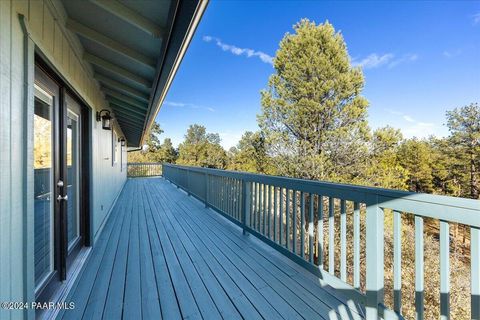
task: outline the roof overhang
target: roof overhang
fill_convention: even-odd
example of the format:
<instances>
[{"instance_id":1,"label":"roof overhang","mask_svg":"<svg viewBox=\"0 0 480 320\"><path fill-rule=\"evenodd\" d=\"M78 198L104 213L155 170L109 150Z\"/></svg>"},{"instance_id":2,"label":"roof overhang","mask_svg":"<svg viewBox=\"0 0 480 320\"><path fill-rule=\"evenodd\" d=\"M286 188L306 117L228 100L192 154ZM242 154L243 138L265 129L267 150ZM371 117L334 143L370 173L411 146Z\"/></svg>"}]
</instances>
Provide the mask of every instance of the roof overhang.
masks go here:
<instances>
[{"instance_id":1,"label":"roof overhang","mask_svg":"<svg viewBox=\"0 0 480 320\"><path fill-rule=\"evenodd\" d=\"M208 0L162 0L100 0L76 1L62 0L67 15L66 24L67 29L76 34L83 49L83 59L90 64L107 102L124 134L130 147L137 147L143 144L156 117L208 3Z\"/></svg>"}]
</instances>

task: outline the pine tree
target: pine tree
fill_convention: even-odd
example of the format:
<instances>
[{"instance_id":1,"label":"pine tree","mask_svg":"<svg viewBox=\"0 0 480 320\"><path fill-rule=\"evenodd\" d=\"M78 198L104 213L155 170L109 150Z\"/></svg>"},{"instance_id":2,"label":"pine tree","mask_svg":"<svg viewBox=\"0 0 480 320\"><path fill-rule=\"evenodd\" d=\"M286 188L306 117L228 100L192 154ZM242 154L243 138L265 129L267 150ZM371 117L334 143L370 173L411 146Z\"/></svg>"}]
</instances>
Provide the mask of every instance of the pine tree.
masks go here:
<instances>
[{"instance_id":1,"label":"pine tree","mask_svg":"<svg viewBox=\"0 0 480 320\"><path fill-rule=\"evenodd\" d=\"M385 188L402 189L406 189L407 171L401 164L398 155L399 146L403 138L400 130L388 126L386 127L377 129L373 133L373 138L371 143L370 158L369 156L370 161L365 173L365 180L367 185L372 185Z\"/></svg>"},{"instance_id":2,"label":"pine tree","mask_svg":"<svg viewBox=\"0 0 480 320\"><path fill-rule=\"evenodd\" d=\"M230 150L230 158L229 169L234 170L258 173L271 174L274 172L271 160L267 154L264 136L259 132L252 132L248 131L243 134L241 139L236 146Z\"/></svg>"},{"instance_id":3,"label":"pine tree","mask_svg":"<svg viewBox=\"0 0 480 320\"><path fill-rule=\"evenodd\" d=\"M175 163L175 162L177 158L177 152L173 146L173 145L170 138L165 138L159 150L159 161L162 162L171 163Z\"/></svg>"},{"instance_id":4,"label":"pine tree","mask_svg":"<svg viewBox=\"0 0 480 320\"><path fill-rule=\"evenodd\" d=\"M368 137L367 114L368 101L360 95L364 85L363 73L360 68L352 66L345 42L341 34L328 22L319 25L304 19L294 26L294 34L286 34L282 41L274 59L275 72L270 76L267 89L261 92L262 111L258 118L259 124L268 141L269 153L275 157L279 170L279 174L312 179L328 179L336 181L350 181L360 174L366 153L366 141Z\"/></svg>"},{"instance_id":5,"label":"pine tree","mask_svg":"<svg viewBox=\"0 0 480 320\"><path fill-rule=\"evenodd\" d=\"M227 156L225 151L220 144L220 136L217 134L207 133L205 127L197 124L194 124L189 127L185 136L185 140L179 145L178 152L178 158L177 163L179 164L197 166L212 168L225 169L227 162Z\"/></svg>"},{"instance_id":6,"label":"pine tree","mask_svg":"<svg viewBox=\"0 0 480 320\"><path fill-rule=\"evenodd\" d=\"M432 193L433 189L432 156L432 149L428 141L420 140L413 138L403 142L399 148L398 155L401 165L407 172L407 185L409 190L416 192Z\"/></svg>"},{"instance_id":7,"label":"pine tree","mask_svg":"<svg viewBox=\"0 0 480 320\"><path fill-rule=\"evenodd\" d=\"M451 137L453 144L457 146L458 154L464 156L464 160L467 168L466 172L469 188L469 198L478 199L480 194L480 180L478 176L480 175L480 108L477 102L470 105L455 109L447 112L447 125L451 133Z\"/></svg>"}]
</instances>

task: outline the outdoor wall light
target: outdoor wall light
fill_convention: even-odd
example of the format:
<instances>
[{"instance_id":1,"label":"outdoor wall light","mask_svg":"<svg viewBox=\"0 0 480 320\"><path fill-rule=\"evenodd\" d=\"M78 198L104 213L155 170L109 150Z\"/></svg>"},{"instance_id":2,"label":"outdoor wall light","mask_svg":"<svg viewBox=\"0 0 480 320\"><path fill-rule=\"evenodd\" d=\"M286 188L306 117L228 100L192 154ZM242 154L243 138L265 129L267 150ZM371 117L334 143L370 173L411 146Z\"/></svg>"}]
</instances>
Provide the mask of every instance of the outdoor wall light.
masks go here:
<instances>
[{"instance_id":1,"label":"outdoor wall light","mask_svg":"<svg viewBox=\"0 0 480 320\"><path fill-rule=\"evenodd\" d=\"M96 113L96 118L97 122L102 121L102 128L105 130L111 130L112 128L112 116L110 115L110 111L104 109L99 112ZM102 116L102 112L104 113Z\"/></svg>"},{"instance_id":2,"label":"outdoor wall light","mask_svg":"<svg viewBox=\"0 0 480 320\"><path fill-rule=\"evenodd\" d=\"M126 141L124 137L122 137L118 139L118 142L120 142L122 147L124 147L126 142Z\"/></svg>"}]
</instances>

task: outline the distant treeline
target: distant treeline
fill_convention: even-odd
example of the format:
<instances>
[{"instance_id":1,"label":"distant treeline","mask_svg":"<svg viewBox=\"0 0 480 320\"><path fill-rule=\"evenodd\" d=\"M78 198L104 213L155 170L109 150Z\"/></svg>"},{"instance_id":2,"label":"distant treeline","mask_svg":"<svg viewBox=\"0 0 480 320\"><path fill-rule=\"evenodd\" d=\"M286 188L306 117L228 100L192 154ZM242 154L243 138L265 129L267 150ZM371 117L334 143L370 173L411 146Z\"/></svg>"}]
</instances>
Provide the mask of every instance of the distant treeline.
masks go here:
<instances>
[{"instance_id":1,"label":"distant treeline","mask_svg":"<svg viewBox=\"0 0 480 320\"><path fill-rule=\"evenodd\" d=\"M400 130L389 127L377 129L371 133L369 139L356 150L345 150L362 161L339 164L326 176L322 176L322 180L381 187L478 199L479 195L480 150L479 141L474 132L468 132L468 127L475 125L480 128L480 109L477 103L447 112L447 121L451 134L445 138L437 138L433 136L427 139L404 139ZM265 133L261 131L255 132L245 132L237 145L229 150L224 150L220 143L220 138L218 134L207 133L206 128L195 123L188 128L184 141L175 149L170 139L166 137L161 143L159 137L163 131L155 124L147 142L148 148L144 151L129 153L129 162L163 162L205 167L267 174L291 176L299 178L315 179L320 170L294 156L276 155L269 152ZM306 172L310 166L311 174Z\"/></svg>"}]
</instances>

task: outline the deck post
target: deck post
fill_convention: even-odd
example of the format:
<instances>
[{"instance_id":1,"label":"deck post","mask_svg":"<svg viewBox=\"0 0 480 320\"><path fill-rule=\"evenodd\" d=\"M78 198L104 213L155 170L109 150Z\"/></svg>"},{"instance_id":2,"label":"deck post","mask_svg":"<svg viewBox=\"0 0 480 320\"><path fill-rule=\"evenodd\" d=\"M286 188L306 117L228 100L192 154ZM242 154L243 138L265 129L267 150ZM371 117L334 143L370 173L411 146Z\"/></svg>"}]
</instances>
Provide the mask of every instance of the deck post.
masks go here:
<instances>
[{"instance_id":1,"label":"deck post","mask_svg":"<svg viewBox=\"0 0 480 320\"><path fill-rule=\"evenodd\" d=\"M471 319L480 319L480 228L471 227L471 286Z\"/></svg>"},{"instance_id":2,"label":"deck post","mask_svg":"<svg viewBox=\"0 0 480 320\"><path fill-rule=\"evenodd\" d=\"M242 179L242 217L243 233L244 235L248 234L246 229L249 224L251 205L251 182L249 182L244 179Z\"/></svg>"},{"instance_id":3,"label":"deck post","mask_svg":"<svg viewBox=\"0 0 480 320\"><path fill-rule=\"evenodd\" d=\"M381 314L380 305L383 305L384 289L384 213L383 209L379 207L377 196L370 196L367 201L366 224L366 293L367 297L366 306L366 319L380 319L382 315Z\"/></svg>"}]
</instances>

